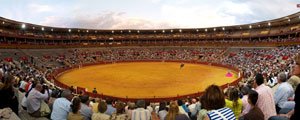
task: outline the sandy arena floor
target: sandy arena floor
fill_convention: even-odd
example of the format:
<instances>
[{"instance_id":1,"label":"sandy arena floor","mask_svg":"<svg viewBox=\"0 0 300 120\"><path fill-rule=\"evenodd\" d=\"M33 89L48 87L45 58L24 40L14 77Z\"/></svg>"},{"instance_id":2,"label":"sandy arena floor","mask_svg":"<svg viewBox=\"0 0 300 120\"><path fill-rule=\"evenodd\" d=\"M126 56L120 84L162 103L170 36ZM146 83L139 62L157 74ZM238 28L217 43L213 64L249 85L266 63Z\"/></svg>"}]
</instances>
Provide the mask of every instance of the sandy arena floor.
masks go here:
<instances>
[{"instance_id":1,"label":"sandy arena floor","mask_svg":"<svg viewBox=\"0 0 300 120\"><path fill-rule=\"evenodd\" d=\"M156 98L161 97L170 97L180 95L184 95L204 91L207 86L211 84L222 85L232 82L238 78L237 73L232 73L235 75L232 77L226 77L225 75L229 70L225 68L218 67L198 64L187 64L180 70L180 63L172 62L133 62L131 63L120 63L100 65L91 66L85 67L78 69L74 69L66 72L57 78L58 80L67 85L79 86L88 88L88 91L92 91L94 87L97 88L98 93L103 93L103 94L117 97L130 98L152 98L155 96Z\"/></svg>"}]
</instances>

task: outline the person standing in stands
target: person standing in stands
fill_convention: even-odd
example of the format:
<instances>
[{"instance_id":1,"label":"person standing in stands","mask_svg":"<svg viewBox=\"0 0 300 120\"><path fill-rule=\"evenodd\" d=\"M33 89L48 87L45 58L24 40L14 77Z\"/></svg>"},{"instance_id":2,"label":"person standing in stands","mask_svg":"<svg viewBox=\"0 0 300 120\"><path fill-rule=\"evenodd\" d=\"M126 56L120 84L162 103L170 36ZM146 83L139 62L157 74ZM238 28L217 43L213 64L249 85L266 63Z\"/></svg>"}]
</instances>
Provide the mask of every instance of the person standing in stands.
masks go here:
<instances>
[{"instance_id":1,"label":"person standing in stands","mask_svg":"<svg viewBox=\"0 0 300 120\"><path fill-rule=\"evenodd\" d=\"M263 84L264 82L264 78L262 74L256 74L254 83L254 87L256 91L259 95L258 98L257 105L261 110L264 114L264 119L267 120L269 117L277 115L276 114L275 104L274 100L273 93L271 88Z\"/></svg>"}]
</instances>

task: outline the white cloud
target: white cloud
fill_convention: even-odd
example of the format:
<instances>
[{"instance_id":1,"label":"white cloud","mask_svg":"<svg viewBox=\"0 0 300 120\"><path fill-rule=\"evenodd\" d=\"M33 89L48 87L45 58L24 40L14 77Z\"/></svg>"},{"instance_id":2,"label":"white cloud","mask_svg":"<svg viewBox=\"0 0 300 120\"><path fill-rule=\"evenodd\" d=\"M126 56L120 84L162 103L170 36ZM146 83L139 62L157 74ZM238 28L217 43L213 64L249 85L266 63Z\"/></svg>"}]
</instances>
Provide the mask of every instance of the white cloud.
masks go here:
<instances>
[{"instance_id":1,"label":"white cloud","mask_svg":"<svg viewBox=\"0 0 300 120\"><path fill-rule=\"evenodd\" d=\"M40 24L52 26L69 27L81 28L102 29L136 29L165 28L172 28L170 27L172 26L167 23L163 22L156 22L147 20L140 18L133 18L127 17L125 13L121 12L115 13L117 12L106 12L95 15L89 15L81 13L78 13L76 16L67 18L68 17L64 17L52 16L48 17L42 22Z\"/></svg>"},{"instance_id":2,"label":"white cloud","mask_svg":"<svg viewBox=\"0 0 300 120\"><path fill-rule=\"evenodd\" d=\"M149 0L153 3L158 3L162 1L163 0Z\"/></svg>"},{"instance_id":3,"label":"white cloud","mask_svg":"<svg viewBox=\"0 0 300 120\"><path fill-rule=\"evenodd\" d=\"M32 3L33 4L30 4L28 5L29 11L34 12L40 13L45 12L50 12L55 9L53 9L53 8L48 5L44 5Z\"/></svg>"},{"instance_id":4,"label":"white cloud","mask_svg":"<svg viewBox=\"0 0 300 120\"><path fill-rule=\"evenodd\" d=\"M182 27L186 27L190 28L197 27L203 28L201 27L212 27L217 26L234 24L236 18L233 16L228 15L223 13L224 12L219 12L220 7L218 6L214 6L214 9L210 9L210 6L203 5L187 7L175 6L169 6L165 5L164 7L163 5L162 12L163 16L166 16L164 20L169 21L174 24L177 24Z\"/></svg>"},{"instance_id":5,"label":"white cloud","mask_svg":"<svg viewBox=\"0 0 300 120\"><path fill-rule=\"evenodd\" d=\"M249 4L243 3L235 3L231 1L225 1L221 7L221 10L223 10L218 12L222 12L231 14L236 15L249 14L253 14L253 12L250 7Z\"/></svg>"}]
</instances>

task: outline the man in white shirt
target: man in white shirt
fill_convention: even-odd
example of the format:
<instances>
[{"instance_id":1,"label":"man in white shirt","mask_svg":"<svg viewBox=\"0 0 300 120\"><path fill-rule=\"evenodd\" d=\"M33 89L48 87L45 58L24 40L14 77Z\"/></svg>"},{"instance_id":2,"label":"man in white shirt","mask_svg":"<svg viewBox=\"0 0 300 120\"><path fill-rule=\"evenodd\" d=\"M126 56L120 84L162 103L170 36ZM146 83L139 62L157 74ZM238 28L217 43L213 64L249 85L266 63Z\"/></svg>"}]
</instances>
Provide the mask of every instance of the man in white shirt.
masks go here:
<instances>
[{"instance_id":1,"label":"man in white shirt","mask_svg":"<svg viewBox=\"0 0 300 120\"><path fill-rule=\"evenodd\" d=\"M30 91L29 95L28 95L26 103L27 103L27 111L31 116L36 117L41 117L41 111L40 113L41 104L43 101L48 99L49 97L49 92L44 91L46 92L43 94L40 92L44 89L43 88L41 84L37 84L34 89L31 90L33 91Z\"/></svg>"},{"instance_id":2,"label":"man in white shirt","mask_svg":"<svg viewBox=\"0 0 300 120\"><path fill-rule=\"evenodd\" d=\"M133 109L131 120L150 120L151 118L151 114L149 110L145 109L145 101L143 100L138 100L136 104L137 106L137 107L134 111Z\"/></svg>"}]
</instances>

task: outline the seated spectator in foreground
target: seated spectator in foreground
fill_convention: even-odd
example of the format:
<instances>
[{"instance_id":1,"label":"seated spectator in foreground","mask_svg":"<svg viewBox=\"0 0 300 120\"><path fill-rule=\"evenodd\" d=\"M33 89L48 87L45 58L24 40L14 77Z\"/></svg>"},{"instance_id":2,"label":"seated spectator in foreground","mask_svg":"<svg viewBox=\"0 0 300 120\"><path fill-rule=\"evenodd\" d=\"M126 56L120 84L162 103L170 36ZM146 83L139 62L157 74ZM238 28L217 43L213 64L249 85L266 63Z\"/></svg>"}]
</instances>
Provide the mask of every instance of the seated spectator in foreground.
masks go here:
<instances>
[{"instance_id":1,"label":"seated spectator in foreground","mask_svg":"<svg viewBox=\"0 0 300 120\"><path fill-rule=\"evenodd\" d=\"M249 93L248 97L248 101L251 107L249 112L244 115L238 119L242 120L264 120L264 114L262 112L256 105L258 98L258 93L256 91L252 90L250 90Z\"/></svg>"},{"instance_id":2,"label":"seated spectator in foreground","mask_svg":"<svg viewBox=\"0 0 300 120\"><path fill-rule=\"evenodd\" d=\"M30 115L34 117L42 117L43 115L42 111L41 110L42 105L46 105L42 107L48 107L48 109L50 109L48 105L44 102L49 98L49 90L46 90L45 94L42 94L41 91L43 90L43 86L41 84L37 84L34 89L31 90L28 96L26 101L27 105L27 111L29 114ZM49 112L50 114L50 111Z\"/></svg>"},{"instance_id":3,"label":"seated spectator in foreground","mask_svg":"<svg viewBox=\"0 0 300 120\"><path fill-rule=\"evenodd\" d=\"M196 103L197 101L194 97L191 101L191 103L188 107L188 108L191 113L190 117L193 119L195 119L198 111L197 112Z\"/></svg>"},{"instance_id":4,"label":"seated spectator in foreground","mask_svg":"<svg viewBox=\"0 0 300 120\"><path fill-rule=\"evenodd\" d=\"M230 87L228 90L228 95L226 96L229 96L225 99L226 107L231 108L229 109L233 110L234 113L236 118L238 118L240 115L242 111L242 101L239 97L239 93L237 88Z\"/></svg>"},{"instance_id":5,"label":"seated spectator in foreground","mask_svg":"<svg viewBox=\"0 0 300 120\"><path fill-rule=\"evenodd\" d=\"M205 107L204 102L205 104L204 100L204 97L202 97L204 96L200 97L200 102L202 107L201 110L198 112L197 116L197 120L204 120L206 118L207 114L208 111L204 108L203 107L204 105Z\"/></svg>"},{"instance_id":6,"label":"seated spectator in foreground","mask_svg":"<svg viewBox=\"0 0 300 120\"><path fill-rule=\"evenodd\" d=\"M91 100L90 105L92 107L93 113L97 113L98 111L98 105L100 101L100 98L96 98L93 100Z\"/></svg>"},{"instance_id":7,"label":"seated spectator in foreground","mask_svg":"<svg viewBox=\"0 0 300 120\"><path fill-rule=\"evenodd\" d=\"M251 107L251 106L248 101L248 93L250 90L251 89L247 86L245 86L241 89L242 95L243 93L242 102L243 106L241 107L243 108L241 116L242 115L244 115L250 111Z\"/></svg>"},{"instance_id":8,"label":"seated spectator in foreground","mask_svg":"<svg viewBox=\"0 0 300 120\"><path fill-rule=\"evenodd\" d=\"M295 60L295 65L293 67L292 72L292 76L289 78L288 83L290 83L294 89L295 90L297 86L300 82L300 55L297 55L294 60Z\"/></svg>"},{"instance_id":9,"label":"seated spectator in foreground","mask_svg":"<svg viewBox=\"0 0 300 120\"><path fill-rule=\"evenodd\" d=\"M106 114L110 116L112 115L112 113L116 112L116 108L114 108L112 104L113 102L113 100L109 99L106 100L107 105L107 109L105 113Z\"/></svg>"},{"instance_id":10,"label":"seated spectator in foreground","mask_svg":"<svg viewBox=\"0 0 300 120\"><path fill-rule=\"evenodd\" d=\"M116 112L112 114L112 116L111 120L129 120L129 118L127 114L125 112L125 103L119 101L119 102L116 103Z\"/></svg>"},{"instance_id":11,"label":"seated spectator in foreground","mask_svg":"<svg viewBox=\"0 0 300 120\"><path fill-rule=\"evenodd\" d=\"M151 106L150 101L146 101L146 109L150 111L151 114L153 112L153 108Z\"/></svg>"},{"instance_id":12,"label":"seated spectator in foreground","mask_svg":"<svg viewBox=\"0 0 300 120\"><path fill-rule=\"evenodd\" d=\"M53 109L51 115L51 119L54 120L66 120L71 109L70 107L73 96L71 92L72 91L66 90L64 90L61 95L61 98L57 98L54 102L53 105Z\"/></svg>"},{"instance_id":13,"label":"seated spectator in foreground","mask_svg":"<svg viewBox=\"0 0 300 120\"><path fill-rule=\"evenodd\" d=\"M131 119L132 112L135 108L135 103L132 102L128 102L127 107L127 111L125 106L125 111L128 117L128 119Z\"/></svg>"},{"instance_id":14,"label":"seated spectator in foreground","mask_svg":"<svg viewBox=\"0 0 300 120\"><path fill-rule=\"evenodd\" d=\"M110 118L110 116L106 114L105 113L106 109L107 111L107 106L106 102L102 101L100 101L98 105L98 112L97 113L93 113L92 118L92 120L109 120Z\"/></svg>"},{"instance_id":15,"label":"seated spectator in foreground","mask_svg":"<svg viewBox=\"0 0 300 120\"><path fill-rule=\"evenodd\" d=\"M56 99L59 98L59 90L55 89L57 90L53 90L51 94L51 96L48 102L49 107L52 111L53 107L53 104Z\"/></svg>"},{"instance_id":16,"label":"seated spectator in foreground","mask_svg":"<svg viewBox=\"0 0 300 120\"><path fill-rule=\"evenodd\" d=\"M276 112L279 113L279 112L283 107L284 109L284 105L287 101L288 103L288 98L293 97L294 93L292 86L288 83L286 82L287 78L286 74L282 72L283 73L279 73L277 78L278 80L279 85L276 91L275 92L274 97L276 108Z\"/></svg>"},{"instance_id":17,"label":"seated spectator in foreground","mask_svg":"<svg viewBox=\"0 0 300 120\"><path fill-rule=\"evenodd\" d=\"M182 114L179 112L179 108L176 102L171 102L170 105L170 107L165 119L166 120L190 120L189 117L184 114Z\"/></svg>"},{"instance_id":18,"label":"seated spectator in foreground","mask_svg":"<svg viewBox=\"0 0 300 120\"><path fill-rule=\"evenodd\" d=\"M300 85L299 83L295 91L295 97L294 102L295 100L295 105L294 110L290 112L291 116L290 120L291 119L292 120L296 120L298 118L299 120L300 116Z\"/></svg>"},{"instance_id":19,"label":"seated spectator in foreground","mask_svg":"<svg viewBox=\"0 0 300 120\"><path fill-rule=\"evenodd\" d=\"M225 100L223 91L218 86L214 85L210 85L205 91L202 97L204 97L203 100L203 108L209 111L205 117L204 119L207 120L226 119L229 120L234 120L236 119L234 114L232 110L229 108L225 107Z\"/></svg>"},{"instance_id":20,"label":"seated spectator in foreground","mask_svg":"<svg viewBox=\"0 0 300 120\"><path fill-rule=\"evenodd\" d=\"M81 101L79 97L74 97L72 101L72 104L70 105L71 111L68 115L68 120L84 120L84 118L79 112L79 111L81 107Z\"/></svg>"},{"instance_id":21,"label":"seated spectator in foreground","mask_svg":"<svg viewBox=\"0 0 300 120\"><path fill-rule=\"evenodd\" d=\"M90 120L93 113L92 108L88 106L90 102L89 97L88 95L84 95L79 97L81 100L81 105L80 110L79 110L81 115L84 116L84 120Z\"/></svg>"},{"instance_id":22,"label":"seated spectator in foreground","mask_svg":"<svg viewBox=\"0 0 300 120\"><path fill-rule=\"evenodd\" d=\"M269 119L269 117L277 115L276 114L275 104L274 100L273 93L270 87L267 86L263 84L264 82L264 78L262 74L258 74L255 76L254 87L256 91L259 95L257 103L257 105L261 110L264 114L265 120Z\"/></svg>"},{"instance_id":23,"label":"seated spectator in foreground","mask_svg":"<svg viewBox=\"0 0 300 120\"><path fill-rule=\"evenodd\" d=\"M182 100L178 99L180 100L177 100L177 104L179 108L179 112L182 114L184 114L188 116L189 116L187 111L189 111L185 104L184 104Z\"/></svg>"},{"instance_id":24,"label":"seated spectator in foreground","mask_svg":"<svg viewBox=\"0 0 300 120\"><path fill-rule=\"evenodd\" d=\"M3 83L0 88L0 109L2 109L7 107L11 108L12 111L17 115L18 115L18 104L19 106L18 97L16 96L17 94L17 89L14 88L13 85L16 84L16 80L15 80L14 76L7 74L1 79L3 79L2 83Z\"/></svg>"},{"instance_id":25,"label":"seated spectator in foreground","mask_svg":"<svg viewBox=\"0 0 300 120\"><path fill-rule=\"evenodd\" d=\"M300 84L299 84L296 89L295 92L295 105L294 109L289 112L286 114L279 114L278 116L274 116L270 117L270 119L268 120L298 120L300 117Z\"/></svg>"},{"instance_id":26,"label":"seated spectator in foreground","mask_svg":"<svg viewBox=\"0 0 300 120\"><path fill-rule=\"evenodd\" d=\"M145 101L143 100L138 100L136 103L137 108L136 109L132 111L132 115L131 120L150 120L151 118L151 114L149 110L145 109Z\"/></svg>"},{"instance_id":27,"label":"seated spectator in foreground","mask_svg":"<svg viewBox=\"0 0 300 120\"><path fill-rule=\"evenodd\" d=\"M195 115L197 119L197 112L198 114L201 109L200 97L196 97L195 100L196 98L196 104L195 108L196 110L196 114ZM193 114L193 113L192 112L192 114Z\"/></svg>"},{"instance_id":28,"label":"seated spectator in foreground","mask_svg":"<svg viewBox=\"0 0 300 120\"><path fill-rule=\"evenodd\" d=\"M161 120L165 120L166 116L168 112L167 103L165 101L161 101L163 102L160 102L159 106L158 115L160 119Z\"/></svg>"}]
</instances>

